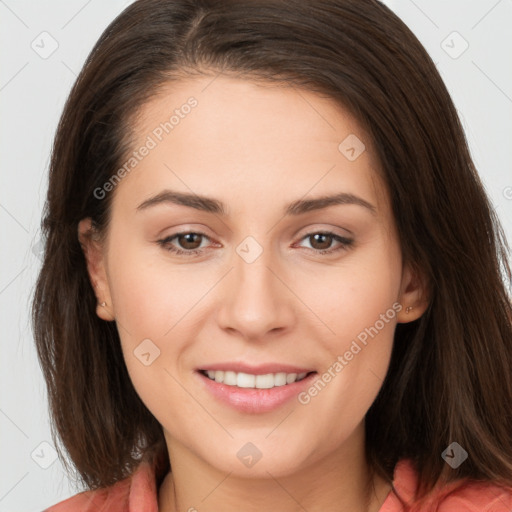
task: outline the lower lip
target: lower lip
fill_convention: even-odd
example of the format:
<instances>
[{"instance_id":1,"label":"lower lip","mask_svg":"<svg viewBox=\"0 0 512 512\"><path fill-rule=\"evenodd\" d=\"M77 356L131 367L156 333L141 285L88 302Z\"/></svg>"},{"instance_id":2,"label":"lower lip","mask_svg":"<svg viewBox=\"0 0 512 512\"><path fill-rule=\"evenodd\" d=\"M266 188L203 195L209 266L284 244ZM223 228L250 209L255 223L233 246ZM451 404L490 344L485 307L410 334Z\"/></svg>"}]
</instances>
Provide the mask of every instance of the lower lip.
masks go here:
<instances>
[{"instance_id":1,"label":"lower lip","mask_svg":"<svg viewBox=\"0 0 512 512\"><path fill-rule=\"evenodd\" d=\"M276 409L298 395L303 390L310 385L317 373L311 373L301 380L293 383L275 387L269 389L241 388L236 386L232 386L217 382L197 371L197 374L208 391L215 397L222 402L229 405L242 412L247 413L262 413L271 411Z\"/></svg>"}]
</instances>

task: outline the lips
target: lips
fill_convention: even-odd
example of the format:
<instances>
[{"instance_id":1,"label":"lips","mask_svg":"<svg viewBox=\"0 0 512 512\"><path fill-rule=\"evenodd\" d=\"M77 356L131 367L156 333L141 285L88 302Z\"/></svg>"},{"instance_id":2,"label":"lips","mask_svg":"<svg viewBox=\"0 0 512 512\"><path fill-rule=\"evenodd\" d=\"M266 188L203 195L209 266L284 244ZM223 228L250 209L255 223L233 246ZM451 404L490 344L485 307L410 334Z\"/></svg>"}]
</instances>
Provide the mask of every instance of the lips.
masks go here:
<instances>
[{"instance_id":1,"label":"lips","mask_svg":"<svg viewBox=\"0 0 512 512\"><path fill-rule=\"evenodd\" d=\"M259 413L268 412L281 406L292 399L312 382L317 372L309 368L277 363L271 363L255 366L243 363L228 362L203 366L195 372L206 391L222 403L245 413Z\"/></svg>"}]
</instances>

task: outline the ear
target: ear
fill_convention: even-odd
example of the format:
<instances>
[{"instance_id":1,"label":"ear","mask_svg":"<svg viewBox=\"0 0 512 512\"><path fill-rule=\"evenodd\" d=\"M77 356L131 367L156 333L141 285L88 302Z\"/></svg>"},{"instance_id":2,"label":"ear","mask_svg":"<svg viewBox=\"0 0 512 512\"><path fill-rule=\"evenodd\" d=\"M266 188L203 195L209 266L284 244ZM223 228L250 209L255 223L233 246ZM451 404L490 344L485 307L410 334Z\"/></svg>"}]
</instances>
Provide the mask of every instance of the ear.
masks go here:
<instances>
[{"instance_id":1,"label":"ear","mask_svg":"<svg viewBox=\"0 0 512 512\"><path fill-rule=\"evenodd\" d=\"M108 321L114 320L113 308L107 275L105 261L104 249L103 245L99 240L90 218L87 218L80 221L78 227L78 235L79 241L85 256L89 277L97 299L96 314L102 319Z\"/></svg>"},{"instance_id":2,"label":"ear","mask_svg":"<svg viewBox=\"0 0 512 512\"><path fill-rule=\"evenodd\" d=\"M410 265L405 265L402 274L400 294L398 301L402 306L402 308L397 315L397 319L398 323L407 323L415 320L421 317L426 310L429 304L428 284L424 275L418 270L413 270Z\"/></svg>"}]
</instances>

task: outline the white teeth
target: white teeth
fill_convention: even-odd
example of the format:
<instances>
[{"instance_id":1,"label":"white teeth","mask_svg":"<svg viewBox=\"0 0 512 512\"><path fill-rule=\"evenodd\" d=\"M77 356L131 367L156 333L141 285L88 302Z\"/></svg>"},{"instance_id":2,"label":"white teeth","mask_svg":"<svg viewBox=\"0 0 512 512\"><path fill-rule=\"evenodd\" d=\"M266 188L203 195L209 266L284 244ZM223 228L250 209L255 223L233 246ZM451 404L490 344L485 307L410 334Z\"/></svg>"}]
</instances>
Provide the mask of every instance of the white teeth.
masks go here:
<instances>
[{"instance_id":1,"label":"white teeth","mask_svg":"<svg viewBox=\"0 0 512 512\"><path fill-rule=\"evenodd\" d=\"M228 385L244 388L269 389L275 387L283 386L303 379L307 374L306 372L300 373L288 373L281 372L273 374L255 375L241 372L208 370L206 373L211 380Z\"/></svg>"},{"instance_id":2,"label":"white teeth","mask_svg":"<svg viewBox=\"0 0 512 512\"><path fill-rule=\"evenodd\" d=\"M256 375L256 380L255 387L259 389L269 389L273 387L274 387L274 381L275 379L273 374L265 374L261 375Z\"/></svg>"},{"instance_id":3,"label":"white teeth","mask_svg":"<svg viewBox=\"0 0 512 512\"><path fill-rule=\"evenodd\" d=\"M235 372L231 371L225 371L224 374L224 378L223 383L228 385L235 386L237 383L237 376Z\"/></svg>"},{"instance_id":4,"label":"white teeth","mask_svg":"<svg viewBox=\"0 0 512 512\"><path fill-rule=\"evenodd\" d=\"M286 373L282 372L280 373L276 373L274 376L274 385L277 386L282 386L286 384Z\"/></svg>"},{"instance_id":5,"label":"white teeth","mask_svg":"<svg viewBox=\"0 0 512 512\"><path fill-rule=\"evenodd\" d=\"M236 384L238 387L249 388L254 388L255 386L256 381L256 377L257 376L248 374L242 373L238 373L237 376L236 380Z\"/></svg>"},{"instance_id":6,"label":"white teeth","mask_svg":"<svg viewBox=\"0 0 512 512\"><path fill-rule=\"evenodd\" d=\"M297 374L295 373L290 373L292 374L287 374L286 378L286 382L289 384L293 382L297 379Z\"/></svg>"}]
</instances>

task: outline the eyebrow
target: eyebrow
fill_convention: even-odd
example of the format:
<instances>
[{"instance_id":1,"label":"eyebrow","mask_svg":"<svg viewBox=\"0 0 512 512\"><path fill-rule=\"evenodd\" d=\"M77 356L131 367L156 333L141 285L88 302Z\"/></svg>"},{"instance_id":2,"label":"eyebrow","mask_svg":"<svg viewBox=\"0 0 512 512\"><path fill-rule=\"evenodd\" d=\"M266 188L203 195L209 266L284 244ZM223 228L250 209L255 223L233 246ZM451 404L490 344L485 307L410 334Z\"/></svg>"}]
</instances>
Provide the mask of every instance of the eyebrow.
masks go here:
<instances>
[{"instance_id":1,"label":"eyebrow","mask_svg":"<svg viewBox=\"0 0 512 512\"><path fill-rule=\"evenodd\" d=\"M157 205L168 203L185 206L198 210L223 216L227 216L227 211L224 205L221 201L205 196L201 196L194 194L185 193L168 190L165 190L160 193L144 201L137 207L137 211L144 210ZM376 209L374 205L359 197L349 193L338 193L338 194L310 199L302 199L294 201L285 207L284 215L288 215L297 216L311 211L323 209L335 205L341 205L348 204L357 205L366 208L374 215L376 214Z\"/></svg>"}]
</instances>

